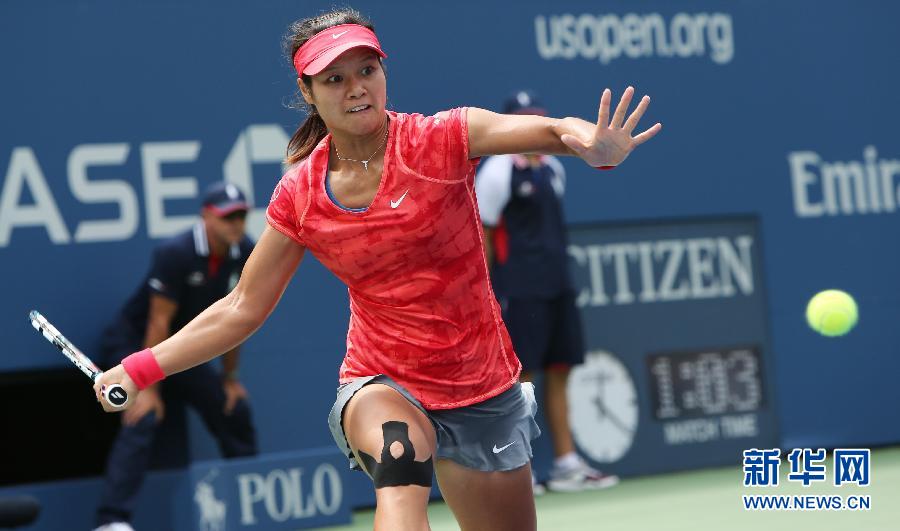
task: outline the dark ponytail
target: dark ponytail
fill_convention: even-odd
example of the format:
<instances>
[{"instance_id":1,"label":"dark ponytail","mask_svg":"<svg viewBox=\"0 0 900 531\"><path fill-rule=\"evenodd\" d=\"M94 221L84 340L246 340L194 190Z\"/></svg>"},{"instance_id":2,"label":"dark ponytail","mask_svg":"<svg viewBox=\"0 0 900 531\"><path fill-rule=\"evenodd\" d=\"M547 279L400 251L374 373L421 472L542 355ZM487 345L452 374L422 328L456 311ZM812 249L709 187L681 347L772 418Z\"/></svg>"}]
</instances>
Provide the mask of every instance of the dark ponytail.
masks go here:
<instances>
[{"instance_id":1,"label":"dark ponytail","mask_svg":"<svg viewBox=\"0 0 900 531\"><path fill-rule=\"evenodd\" d=\"M286 164L292 165L308 157L321 140L329 133L324 122L313 106L309 106L308 116L300 126L294 133L287 147Z\"/></svg>"},{"instance_id":2,"label":"dark ponytail","mask_svg":"<svg viewBox=\"0 0 900 531\"><path fill-rule=\"evenodd\" d=\"M333 26L344 24L356 24L364 26L374 32L374 27L369 20L356 10L348 8L328 12L317 16L296 21L290 25L289 30L284 40L284 48L293 69L293 57L298 49L317 33ZM328 133L325 123L313 105L307 105L300 94L293 106L307 111L307 117L293 135L287 147L286 164L292 165L308 157L318 144ZM301 79L307 89L312 90L312 79L306 75L302 75Z\"/></svg>"}]
</instances>

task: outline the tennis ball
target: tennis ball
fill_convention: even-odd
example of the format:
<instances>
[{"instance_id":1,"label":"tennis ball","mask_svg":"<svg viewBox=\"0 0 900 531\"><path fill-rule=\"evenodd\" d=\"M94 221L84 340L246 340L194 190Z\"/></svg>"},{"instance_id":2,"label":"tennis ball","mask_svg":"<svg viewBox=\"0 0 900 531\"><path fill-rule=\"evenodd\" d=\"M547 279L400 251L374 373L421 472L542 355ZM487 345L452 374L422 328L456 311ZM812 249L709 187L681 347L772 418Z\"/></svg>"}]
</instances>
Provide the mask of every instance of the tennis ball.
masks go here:
<instances>
[{"instance_id":1,"label":"tennis ball","mask_svg":"<svg viewBox=\"0 0 900 531\"><path fill-rule=\"evenodd\" d=\"M856 303L850 295L843 291L831 289L819 292L808 303L806 311L806 318L810 327L817 332L825 336L832 337L844 335L856 325L858 318L858 311Z\"/></svg>"}]
</instances>

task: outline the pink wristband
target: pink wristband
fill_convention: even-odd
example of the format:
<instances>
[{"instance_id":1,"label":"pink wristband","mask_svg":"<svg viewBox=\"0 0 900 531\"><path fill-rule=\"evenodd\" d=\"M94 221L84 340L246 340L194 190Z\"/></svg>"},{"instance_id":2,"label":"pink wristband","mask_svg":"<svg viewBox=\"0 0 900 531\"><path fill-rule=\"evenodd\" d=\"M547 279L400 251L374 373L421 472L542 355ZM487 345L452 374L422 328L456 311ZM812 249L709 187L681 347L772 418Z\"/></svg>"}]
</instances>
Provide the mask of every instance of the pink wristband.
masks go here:
<instances>
[{"instance_id":1,"label":"pink wristband","mask_svg":"<svg viewBox=\"0 0 900 531\"><path fill-rule=\"evenodd\" d=\"M151 349L147 348L139 352L131 354L122 361L123 368L140 390L142 390L165 378L165 375L160 367L153 354Z\"/></svg>"}]
</instances>

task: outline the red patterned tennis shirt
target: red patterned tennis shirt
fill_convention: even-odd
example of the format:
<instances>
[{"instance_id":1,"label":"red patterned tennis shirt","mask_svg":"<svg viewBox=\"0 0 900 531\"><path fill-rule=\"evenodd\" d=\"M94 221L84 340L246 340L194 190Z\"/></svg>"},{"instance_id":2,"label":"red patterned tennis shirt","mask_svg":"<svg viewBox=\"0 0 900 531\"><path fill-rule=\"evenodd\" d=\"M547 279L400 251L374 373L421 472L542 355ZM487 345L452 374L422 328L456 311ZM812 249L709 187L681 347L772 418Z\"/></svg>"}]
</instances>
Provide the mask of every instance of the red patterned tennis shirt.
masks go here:
<instances>
[{"instance_id":1,"label":"red patterned tennis shirt","mask_svg":"<svg viewBox=\"0 0 900 531\"><path fill-rule=\"evenodd\" d=\"M340 370L341 384L358 377L384 373L403 385L428 409L451 409L473 404L502 393L516 382L521 369L491 288L474 188L476 160L470 160L465 108L441 112L434 116L388 112L390 121L381 181L372 203L363 211L352 211L337 205L327 192L326 182L331 136L326 136L308 157L286 173L277 186L267 211L268 224L310 250L316 258L348 286L351 313L345 358Z\"/></svg>"}]
</instances>

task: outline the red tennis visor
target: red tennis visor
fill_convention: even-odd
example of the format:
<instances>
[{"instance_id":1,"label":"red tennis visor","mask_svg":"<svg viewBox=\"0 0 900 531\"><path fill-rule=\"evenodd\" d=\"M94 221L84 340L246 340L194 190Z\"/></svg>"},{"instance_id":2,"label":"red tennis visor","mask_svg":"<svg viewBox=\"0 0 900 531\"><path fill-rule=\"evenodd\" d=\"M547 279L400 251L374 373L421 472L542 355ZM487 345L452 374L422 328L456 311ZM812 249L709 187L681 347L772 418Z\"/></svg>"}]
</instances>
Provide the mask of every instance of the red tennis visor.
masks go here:
<instances>
[{"instance_id":1,"label":"red tennis visor","mask_svg":"<svg viewBox=\"0 0 900 531\"><path fill-rule=\"evenodd\" d=\"M293 62L298 75L315 75L321 72L339 56L346 51L358 47L366 47L372 49L382 58L387 57L381 48L378 40L374 33L366 27L355 24L344 24L331 27L319 32L300 47L294 55Z\"/></svg>"}]
</instances>

